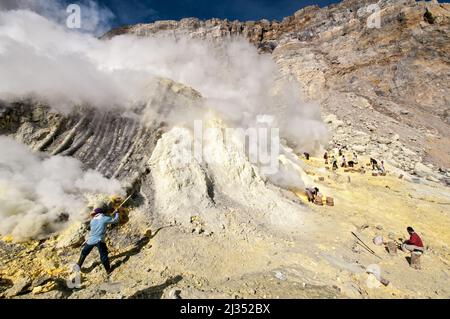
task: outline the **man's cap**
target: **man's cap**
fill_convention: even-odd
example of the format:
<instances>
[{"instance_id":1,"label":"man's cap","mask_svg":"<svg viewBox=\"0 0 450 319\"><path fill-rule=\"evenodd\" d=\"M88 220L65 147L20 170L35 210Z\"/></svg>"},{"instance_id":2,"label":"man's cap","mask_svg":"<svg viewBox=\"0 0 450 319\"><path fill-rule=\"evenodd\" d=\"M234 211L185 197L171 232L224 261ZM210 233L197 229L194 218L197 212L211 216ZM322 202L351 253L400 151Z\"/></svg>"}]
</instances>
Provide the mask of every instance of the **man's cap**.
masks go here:
<instances>
[{"instance_id":1,"label":"man's cap","mask_svg":"<svg viewBox=\"0 0 450 319\"><path fill-rule=\"evenodd\" d=\"M101 208L96 208L91 212L91 216L94 216L98 214L102 214L103 213L103 209Z\"/></svg>"}]
</instances>

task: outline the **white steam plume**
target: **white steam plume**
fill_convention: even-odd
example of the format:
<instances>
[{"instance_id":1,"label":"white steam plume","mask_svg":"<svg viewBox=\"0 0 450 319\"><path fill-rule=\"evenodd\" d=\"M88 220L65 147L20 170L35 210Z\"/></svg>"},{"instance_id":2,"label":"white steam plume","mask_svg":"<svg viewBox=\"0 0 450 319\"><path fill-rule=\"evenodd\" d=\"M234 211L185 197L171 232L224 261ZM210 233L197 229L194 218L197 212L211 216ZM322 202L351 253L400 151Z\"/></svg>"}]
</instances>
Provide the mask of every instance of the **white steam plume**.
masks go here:
<instances>
[{"instance_id":1,"label":"white steam plume","mask_svg":"<svg viewBox=\"0 0 450 319\"><path fill-rule=\"evenodd\" d=\"M82 211L86 204L84 195L91 193L96 194L100 193L108 195L118 194L123 196L123 191L118 181L104 178L101 174L93 170L83 171L81 163L74 158L59 156L46 157L42 154L34 153L23 145L5 136L0 136L0 149L5 151L0 152L0 235L12 235L14 239L21 240L31 238L38 238L58 230L63 227L64 223L58 220L63 214L67 214L71 220L83 219Z\"/></svg>"},{"instance_id":2,"label":"white steam plume","mask_svg":"<svg viewBox=\"0 0 450 319\"><path fill-rule=\"evenodd\" d=\"M60 111L70 110L73 105L86 104L105 109L118 106L133 110L134 106L149 102L149 94L165 94L147 89L160 77L168 78L192 87L204 97L206 106L212 108L236 126L245 127L257 126L256 119L259 114L274 115L273 127L279 127L281 135L294 144L297 151L313 152L326 143L327 131L320 117L320 111L317 105L304 103L296 82L283 79L278 72L277 66L269 55L259 55L256 48L243 39L224 40L220 43L212 43L204 40L185 38L176 40L169 37L154 36L142 38L131 35L118 36L108 40L100 40L93 35L68 29L55 18L52 10L58 11L58 5L37 9L25 5L13 7L0 6L0 42L0 99L11 101L25 97L33 97L43 101ZM47 196L30 195L24 191L30 190L32 194L39 194L36 189L19 187L9 191L8 198L20 198L15 209L22 212L28 203L38 203L37 208L42 219L41 226L57 214L53 207L48 207L40 200ZM14 231L19 234L38 233L22 221L23 215L1 214L0 232ZM273 178L278 185L291 184L291 170L281 172ZM193 123L198 112L190 112L176 117ZM71 159L46 159L33 166L38 167L46 162L71 161ZM61 199L73 194L61 186ZM28 185L32 184L26 175L19 175ZM9 10L31 8L36 12L26 10ZM153 101L165 100L157 97ZM58 196L54 196L55 201L59 200ZM0 190L1 195L7 191ZM297 185L302 181L294 181Z\"/></svg>"},{"instance_id":3,"label":"white steam plume","mask_svg":"<svg viewBox=\"0 0 450 319\"><path fill-rule=\"evenodd\" d=\"M207 105L218 111L225 117L244 127L253 126L258 114L271 114L276 118L274 125L281 128L282 135L297 143L299 150L311 152L326 141L326 127L321 121L319 106L304 103L295 82L281 79L274 61L267 55L260 55L254 47L243 39L225 40L220 46L204 40L163 38L157 36L142 38L130 35L114 37L110 40L99 40L91 35L74 32L30 11L0 11L0 98L9 100L26 96L35 96L60 109L66 109L73 105L86 103L97 107L130 106L149 100L145 88L157 77L166 77L189 86L200 92L207 101Z\"/></svg>"}]
</instances>

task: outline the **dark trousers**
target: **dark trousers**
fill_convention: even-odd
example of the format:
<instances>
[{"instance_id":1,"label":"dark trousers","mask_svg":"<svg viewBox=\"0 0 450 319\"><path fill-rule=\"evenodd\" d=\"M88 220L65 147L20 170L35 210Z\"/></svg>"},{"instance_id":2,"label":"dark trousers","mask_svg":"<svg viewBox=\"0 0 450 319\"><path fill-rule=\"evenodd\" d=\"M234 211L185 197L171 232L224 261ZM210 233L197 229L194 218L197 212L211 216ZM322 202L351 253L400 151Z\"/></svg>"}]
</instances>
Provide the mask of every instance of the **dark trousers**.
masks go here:
<instances>
[{"instance_id":1,"label":"dark trousers","mask_svg":"<svg viewBox=\"0 0 450 319\"><path fill-rule=\"evenodd\" d=\"M99 251L101 263L102 263L104 267L108 274L111 271L110 266L108 254L108 250L106 245L107 244L101 241L96 244L92 245L86 244L85 245L82 250L81 253L78 263L80 269L82 265L87 256L88 256L94 247L97 247L98 251Z\"/></svg>"}]
</instances>

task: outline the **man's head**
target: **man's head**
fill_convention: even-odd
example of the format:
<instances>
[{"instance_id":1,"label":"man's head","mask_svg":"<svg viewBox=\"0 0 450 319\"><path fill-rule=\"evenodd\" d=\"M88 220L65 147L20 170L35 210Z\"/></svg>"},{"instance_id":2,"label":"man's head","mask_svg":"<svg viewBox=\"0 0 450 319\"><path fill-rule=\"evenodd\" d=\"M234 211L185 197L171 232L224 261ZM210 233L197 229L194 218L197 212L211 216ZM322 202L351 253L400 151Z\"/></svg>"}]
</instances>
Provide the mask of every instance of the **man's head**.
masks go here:
<instances>
[{"instance_id":1,"label":"man's head","mask_svg":"<svg viewBox=\"0 0 450 319\"><path fill-rule=\"evenodd\" d=\"M408 233L410 234L414 233L414 229L410 226L408 226L407 229Z\"/></svg>"},{"instance_id":2,"label":"man's head","mask_svg":"<svg viewBox=\"0 0 450 319\"><path fill-rule=\"evenodd\" d=\"M316 187L314 187L315 192L318 193L319 191L320 190Z\"/></svg>"},{"instance_id":3,"label":"man's head","mask_svg":"<svg viewBox=\"0 0 450 319\"><path fill-rule=\"evenodd\" d=\"M103 214L103 209L101 208L95 208L91 213L91 217L94 217L98 215L99 214Z\"/></svg>"}]
</instances>

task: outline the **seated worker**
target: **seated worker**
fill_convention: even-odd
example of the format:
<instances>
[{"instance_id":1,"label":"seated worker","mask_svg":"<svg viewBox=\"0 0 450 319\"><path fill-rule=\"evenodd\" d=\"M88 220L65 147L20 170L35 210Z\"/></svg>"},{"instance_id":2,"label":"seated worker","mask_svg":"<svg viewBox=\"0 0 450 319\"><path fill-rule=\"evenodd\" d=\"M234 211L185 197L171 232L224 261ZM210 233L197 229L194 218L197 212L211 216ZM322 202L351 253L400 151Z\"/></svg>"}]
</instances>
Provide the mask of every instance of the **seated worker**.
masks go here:
<instances>
[{"instance_id":1,"label":"seated worker","mask_svg":"<svg viewBox=\"0 0 450 319\"><path fill-rule=\"evenodd\" d=\"M407 226L407 230L410 236L410 239L405 241L404 242L401 247L401 249L405 252L409 252L416 251L423 252L424 250L424 246L422 241L418 234L415 232L413 228L409 226L408 228Z\"/></svg>"},{"instance_id":2,"label":"seated worker","mask_svg":"<svg viewBox=\"0 0 450 319\"><path fill-rule=\"evenodd\" d=\"M315 197L319 191L320 190L316 187L312 188L306 188L305 191L306 195L308 199L308 202L314 202Z\"/></svg>"}]
</instances>

